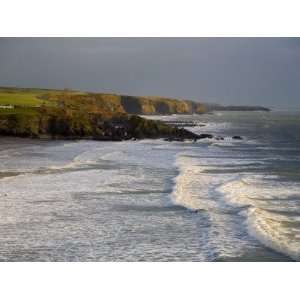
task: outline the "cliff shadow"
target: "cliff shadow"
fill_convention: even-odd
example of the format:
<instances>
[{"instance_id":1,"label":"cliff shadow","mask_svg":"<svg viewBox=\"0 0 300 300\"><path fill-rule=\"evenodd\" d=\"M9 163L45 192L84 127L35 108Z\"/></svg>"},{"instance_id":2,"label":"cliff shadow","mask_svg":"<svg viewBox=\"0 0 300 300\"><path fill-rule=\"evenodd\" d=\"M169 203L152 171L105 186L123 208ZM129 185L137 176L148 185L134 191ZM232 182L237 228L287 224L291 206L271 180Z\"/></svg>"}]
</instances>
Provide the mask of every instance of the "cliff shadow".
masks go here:
<instances>
[{"instance_id":1,"label":"cliff shadow","mask_svg":"<svg viewBox=\"0 0 300 300\"><path fill-rule=\"evenodd\" d=\"M139 98L130 96L121 96L121 103L125 111L130 114L143 114L141 102Z\"/></svg>"},{"instance_id":2,"label":"cliff shadow","mask_svg":"<svg viewBox=\"0 0 300 300\"><path fill-rule=\"evenodd\" d=\"M157 102L155 106L156 110L157 113L165 115L163 114L169 114L171 113L170 108L168 104L163 102Z\"/></svg>"}]
</instances>

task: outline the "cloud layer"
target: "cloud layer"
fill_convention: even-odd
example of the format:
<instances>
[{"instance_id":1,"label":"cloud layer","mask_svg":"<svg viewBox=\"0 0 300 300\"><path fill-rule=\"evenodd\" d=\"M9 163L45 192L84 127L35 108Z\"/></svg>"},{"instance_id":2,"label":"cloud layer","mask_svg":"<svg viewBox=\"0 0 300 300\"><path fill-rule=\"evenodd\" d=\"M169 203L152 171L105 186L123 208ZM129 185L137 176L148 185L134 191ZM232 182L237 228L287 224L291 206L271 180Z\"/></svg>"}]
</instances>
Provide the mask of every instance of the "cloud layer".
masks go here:
<instances>
[{"instance_id":1,"label":"cloud layer","mask_svg":"<svg viewBox=\"0 0 300 300\"><path fill-rule=\"evenodd\" d=\"M300 38L134 38L0 38L0 85L4 86L9 85L27 87L67 88L106 92L111 92L134 95L155 95L179 97L209 102L214 102L226 104L256 104L269 106L275 108L300 108L300 86L299 82L300 74Z\"/></svg>"}]
</instances>

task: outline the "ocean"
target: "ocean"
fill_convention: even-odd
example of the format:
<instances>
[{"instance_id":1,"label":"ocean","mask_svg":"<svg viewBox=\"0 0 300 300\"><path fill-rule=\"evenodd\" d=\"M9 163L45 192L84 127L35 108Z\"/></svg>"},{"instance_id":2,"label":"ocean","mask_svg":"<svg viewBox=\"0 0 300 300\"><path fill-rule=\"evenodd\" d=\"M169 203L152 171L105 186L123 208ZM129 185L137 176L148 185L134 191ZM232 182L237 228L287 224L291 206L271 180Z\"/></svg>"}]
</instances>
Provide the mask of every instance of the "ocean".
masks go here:
<instances>
[{"instance_id":1,"label":"ocean","mask_svg":"<svg viewBox=\"0 0 300 300\"><path fill-rule=\"evenodd\" d=\"M196 126L187 128L197 133L209 133L225 139L205 139L197 141L171 142L151 140L113 142L87 141L47 141L0 137L0 261L300 261L300 112L217 112L213 114L157 116L147 117L169 121L194 122ZM241 135L243 140L231 139L234 135Z\"/></svg>"}]
</instances>

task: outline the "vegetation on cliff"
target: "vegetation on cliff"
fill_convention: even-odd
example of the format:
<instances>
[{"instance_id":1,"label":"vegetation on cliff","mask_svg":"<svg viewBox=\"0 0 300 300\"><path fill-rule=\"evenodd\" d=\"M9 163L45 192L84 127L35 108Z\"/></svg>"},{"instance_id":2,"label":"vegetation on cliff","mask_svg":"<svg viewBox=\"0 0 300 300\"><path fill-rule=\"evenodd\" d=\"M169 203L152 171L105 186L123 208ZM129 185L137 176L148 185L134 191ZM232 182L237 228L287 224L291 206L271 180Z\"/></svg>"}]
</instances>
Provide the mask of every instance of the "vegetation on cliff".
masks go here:
<instances>
[{"instance_id":1,"label":"vegetation on cliff","mask_svg":"<svg viewBox=\"0 0 300 300\"><path fill-rule=\"evenodd\" d=\"M29 89L11 88L0 88L0 109L1 111L1 106L10 104L16 107L36 107L45 106L49 107L70 108L83 109L95 112L102 112L106 114L124 113L133 114L180 114L203 113L207 111L203 104L185 100L180 100L171 98L157 97L143 97L97 93L91 93L78 91L66 90Z\"/></svg>"},{"instance_id":2,"label":"vegetation on cliff","mask_svg":"<svg viewBox=\"0 0 300 300\"><path fill-rule=\"evenodd\" d=\"M189 114L196 113L200 114L206 112L206 108L203 104L194 102L187 100L181 100L169 98L157 97L145 97L125 96L121 96L121 103L124 109L127 113L134 114L142 114L146 115L153 114L160 114L164 115L173 114Z\"/></svg>"},{"instance_id":3,"label":"vegetation on cliff","mask_svg":"<svg viewBox=\"0 0 300 300\"><path fill-rule=\"evenodd\" d=\"M42 108L23 109L22 112L7 114L0 114L0 134L13 136L39 138L69 138L73 139L88 138L103 140L118 140L150 138L196 138L198 136L186 130L171 126L159 121L149 120L143 118L135 115L121 114L116 114L109 118L98 113L85 113L87 112L68 109L41 107Z\"/></svg>"},{"instance_id":4,"label":"vegetation on cliff","mask_svg":"<svg viewBox=\"0 0 300 300\"><path fill-rule=\"evenodd\" d=\"M163 114L178 113L205 112L200 104L173 99L144 97L137 97L108 94L92 93L68 90L27 89L13 88L0 88L0 134L24 137L49 138L89 138L105 140L117 140L135 138L145 138L172 137L192 138L196 136L186 130L177 128L158 121L147 120L134 115L139 114Z\"/></svg>"},{"instance_id":5,"label":"vegetation on cliff","mask_svg":"<svg viewBox=\"0 0 300 300\"><path fill-rule=\"evenodd\" d=\"M27 89L15 88L0 88L0 134L25 137L78 138L89 138L105 140L118 140L136 138L157 138L161 137L175 139L182 139L186 138L197 139L198 136L184 129L158 121L148 120L135 115L142 114L180 114L203 113L207 111L207 107L203 104L185 100L157 97L140 97L109 94L92 93L68 90Z\"/></svg>"}]
</instances>

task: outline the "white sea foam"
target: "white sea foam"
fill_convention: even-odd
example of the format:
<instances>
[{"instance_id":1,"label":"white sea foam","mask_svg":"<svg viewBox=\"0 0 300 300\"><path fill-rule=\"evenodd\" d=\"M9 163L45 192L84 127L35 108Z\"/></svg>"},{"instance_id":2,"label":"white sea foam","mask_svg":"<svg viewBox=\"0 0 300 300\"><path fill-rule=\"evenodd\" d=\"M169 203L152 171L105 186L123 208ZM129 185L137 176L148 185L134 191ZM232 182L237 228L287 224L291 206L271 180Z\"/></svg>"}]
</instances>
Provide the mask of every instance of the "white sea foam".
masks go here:
<instances>
[{"instance_id":1,"label":"white sea foam","mask_svg":"<svg viewBox=\"0 0 300 300\"><path fill-rule=\"evenodd\" d=\"M216 166L208 163L213 160L216 165L220 163L214 158L201 159L199 157L180 153L177 157L175 164L179 172L178 176L174 180L174 188L171 196L174 202L190 209L212 209L216 210L228 208L225 202L218 201L215 194L216 188L226 181L234 177L234 175L229 174L225 177L224 174L213 174L207 173L204 171L215 170Z\"/></svg>"},{"instance_id":2,"label":"white sea foam","mask_svg":"<svg viewBox=\"0 0 300 300\"><path fill-rule=\"evenodd\" d=\"M248 205L249 207L246 212L247 222L249 231L252 235L260 240L263 244L288 255L296 260L300 260L300 188L299 184L283 183L274 180L277 176L269 176L249 175L226 183L219 187L219 191L223 194L225 199L234 205L243 206Z\"/></svg>"},{"instance_id":3,"label":"white sea foam","mask_svg":"<svg viewBox=\"0 0 300 300\"><path fill-rule=\"evenodd\" d=\"M220 132L231 128L232 127L232 123L228 122L208 122L210 123L205 123L206 126L204 127L205 131L207 131ZM203 128L202 129L203 131Z\"/></svg>"},{"instance_id":4,"label":"white sea foam","mask_svg":"<svg viewBox=\"0 0 300 300\"><path fill-rule=\"evenodd\" d=\"M264 205L262 200L269 200L280 199L282 202L277 201L277 208L280 203L286 206L290 202L284 201L291 197L300 199L300 188L298 184L290 184L271 180L279 177L275 175L263 176L253 174L249 175L239 176L239 178L225 183L218 188L218 191L224 194L224 197L229 201L234 204L240 205L244 205L256 203L260 203L260 205ZM265 202L266 205L269 206L271 202Z\"/></svg>"},{"instance_id":5,"label":"white sea foam","mask_svg":"<svg viewBox=\"0 0 300 300\"><path fill-rule=\"evenodd\" d=\"M221 222L220 215L227 211L232 211L231 207L236 207L241 209L240 214L245 217L247 231L265 245L290 256L296 260L300 260L300 185L293 183L285 183L278 181L278 176L274 175L262 175L243 173L214 173L212 174L206 171L212 170L236 168L225 166L234 162L219 158L202 158L198 156L185 153L177 154L176 165L179 173L174 182L174 188L170 198L177 204L182 205L190 209L195 210L203 209L208 212L214 223ZM254 163L251 160L237 159L234 163L242 170L249 168L246 163ZM222 222L230 222L223 217ZM232 233L226 232L230 237ZM224 223L223 226L229 226Z\"/></svg>"},{"instance_id":6,"label":"white sea foam","mask_svg":"<svg viewBox=\"0 0 300 300\"><path fill-rule=\"evenodd\" d=\"M251 246L247 239L240 238L241 224L236 222L232 217L232 213L234 213L235 208L223 201L221 201L218 195L215 191L216 187L226 180L223 174L211 174L204 172L215 167L200 165L201 161L198 157L194 157L188 156L181 152L177 157L175 164L179 172L178 176L174 180L174 187L171 196L172 201L177 204L192 210L198 210L207 212L210 223L206 238L203 242L203 248L214 249L221 257L232 256L237 256L243 253L243 249Z\"/></svg>"},{"instance_id":7,"label":"white sea foam","mask_svg":"<svg viewBox=\"0 0 300 300\"><path fill-rule=\"evenodd\" d=\"M260 209L252 209L249 214L248 219L248 228L250 233L251 233L267 246L268 246L278 251L286 254L299 261L300 259L300 223L298 220L294 226L290 224L290 220L287 222L282 220L281 216L276 216L270 217L270 213L264 211Z\"/></svg>"},{"instance_id":8,"label":"white sea foam","mask_svg":"<svg viewBox=\"0 0 300 300\"><path fill-rule=\"evenodd\" d=\"M54 165L47 167L47 169L52 170L62 170L73 169L80 166L82 163L82 162L74 160L75 161L72 161L66 164L60 165Z\"/></svg>"},{"instance_id":9,"label":"white sea foam","mask_svg":"<svg viewBox=\"0 0 300 300\"><path fill-rule=\"evenodd\" d=\"M201 205L198 193L198 189L200 189L200 185L204 183L203 181L199 181L197 176L201 176L202 172L201 171L201 167L194 164L191 164L192 158L188 158L183 156L178 156L176 160L176 167L178 168L179 172L178 176L174 180L174 188L171 196L174 202L178 204L182 205L190 209L197 209L201 208ZM196 184L198 185L196 190L197 192L195 195L194 190L194 185Z\"/></svg>"}]
</instances>

